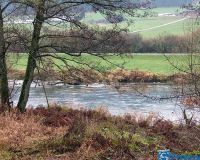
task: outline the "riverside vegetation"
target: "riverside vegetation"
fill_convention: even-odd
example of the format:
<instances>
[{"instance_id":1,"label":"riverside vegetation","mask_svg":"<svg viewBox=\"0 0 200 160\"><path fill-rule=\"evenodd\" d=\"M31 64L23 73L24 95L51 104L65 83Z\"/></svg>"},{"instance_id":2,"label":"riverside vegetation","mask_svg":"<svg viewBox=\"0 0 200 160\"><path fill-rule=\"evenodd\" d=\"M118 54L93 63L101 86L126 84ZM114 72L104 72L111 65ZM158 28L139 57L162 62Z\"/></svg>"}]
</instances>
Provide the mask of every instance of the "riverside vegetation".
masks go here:
<instances>
[{"instance_id":1,"label":"riverside vegetation","mask_svg":"<svg viewBox=\"0 0 200 160\"><path fill-rule=\"evenodd\" d=\"M0 120L0 159L7 160L11 160L44 159L48 160L53 159L75 160L80 159L114 160L147 159L155 159L158 149L171 149L174 153L189 154L199 154L199 135L200 127L191 121L187 125L181 124L174 124L170 122L151 115L147 117L136 117L136 115L113 116L103 109L93 110L77 109L73 109L63 106L51 105L47 108L40 106L34 109L27 108L31 85L34 80L41 80L45 81L58 80L71 84L92 83L96 82L100 83L139 82L165 82L174 77L180 79L182 84L183 75L191 81L185 81L194 84L196 88L191 96L198 96L193 99L186 99L190 102L196 102L199 98L198 81L199 76L197 72L187 75L177 73L177 70L169 71L169 65L161 68L157 64L152 61L142 63L141 68L133 65L135 61L127 65L127 66L121 53L157 52L164 53L194 53L193 46L198 48L198 44L194 43L188 43L188 41L196 42L194 35L189 33L185 37L181 33L177 35L146 39L137 34L125 34L129 32L124 24L118 25L121 15L133 15L136 19L142 16L146 17L147 12L137 15L137 11L149 9L151 4L148 2L132 1L126 0L120 1L114 0L110 1L92 0L75 1L61 0L62 1L34 0L8 0L0 3L0 55L1 59L0 68L0 79L1 104L0 109L1 113ZM97 12L105 16L108 22L113 23L107 28L101 27L101 25L92 27L87 23L82 23L82 16L81 9L87 6L94 12ZM12 100L10 96L10 88L8 79L24 79L16 108L11 108ZM27 26L13 24L18 16L32 17L32 22ZM70 23L70 27L64 28L60 24L61 20L65 25ZM156 21L162 26L163 20L158 17ZM178 19L168 17L169 21ZM199 34L199 30L195 30L195 34ZM90 57L97 57L97 61ZM196 67L189 71L196 71ZM127 20L127 25L132 22ZM128 55L128 59L133 56ZM165 63L162 59L160 63ZM180 62L179 56L177 61ZM11 18L11 22L7 20ZM180 27L176 31L180 31ZM14 54L10 57L10 53ZM108 57L104 54L108 53ZM11 57L17 55L16 58ZM114 60L110 63L110 59ZM119 56L112 56L116 54ZM189 67L192 66L190 62Z\"/></svg>"},{"instance_id":2,"label":"riverside vegetation","mask_svg":"<svg viewBox=\"0 0 200 160\"><path fill-rule=\"evenodd\" d=\"M174 152L188 155L193 154L198 155L200 150L200 133L199 135L200 127L194 124L185 127L183 124L174 124L170 122L151 115L145 118L127 114L122 117L118 116L112 116L105 110L101 108L94 110L87 110L83 109L77 110L53 105L49 108L39 107L35 109L27 109L27 112L23 114L18 114L14 109L9 113L5 113L5 115L1 115L0 120L1 135L0 140L0 159L7 160L19 159L24 160L38 159L45 160L57 159L70 160L86 159L101 160L129 160L133 159L137 160L156 159L157 150L162 149L170 149Z\"/></svg>"},{"instance_id":3,"label":"riverside vegetation","mask_svg":"<svg viewBox=\"0 0 200 160\"><path fill-rule=\"evenodd\" d=\"M44 61L46 68L40 71L40 75L35 71L35 79L39 79L45 81L59 80L69 84L75 84L104 83L133 82L145 82L149 83L156 82L180 82L185 77L185 73L181 73L178 69L174 68L169 62L173 63L178 66L176 67L183 66L187 67L187 62L190 55L182 54L171 55L159 54L153 54L155 55L147 54L131 54L119 56L108 55L104 57L106 61L101 58L86 54L81 57L73 58L70 62L71 57L63 55L64 58L68 59L71 66L71 68L62 69L62 70L52 65L56 63L56 66L63 67L65 65L59 61L51 61L53 60ZM24 67L27 62L27 54L22 54L16 55L15 53L11 54L10 52L8 59L8 64L10 64L8 73L9 79L19 79L19 80L24 78L25 69ZM85 61L89 66L81 61ZM75 74L70 74L73 72Z\"/></svg>"}]
</instances>

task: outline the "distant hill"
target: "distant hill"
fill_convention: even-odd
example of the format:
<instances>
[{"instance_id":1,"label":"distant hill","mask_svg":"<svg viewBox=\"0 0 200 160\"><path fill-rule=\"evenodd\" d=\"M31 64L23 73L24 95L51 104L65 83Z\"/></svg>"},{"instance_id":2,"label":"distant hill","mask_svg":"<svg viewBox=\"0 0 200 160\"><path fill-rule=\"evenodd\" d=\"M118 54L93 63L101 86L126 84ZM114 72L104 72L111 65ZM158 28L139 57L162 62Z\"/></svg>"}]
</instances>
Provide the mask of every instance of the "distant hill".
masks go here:
<instances>
[{"instance_id":1,"label":"distant hill","mask_svg":"<svg viewBox=\"0 0 200 160\"><path fill-rule=\"evenodd\" d=\"M193 1L191 0L154 0L154 2L153 2L156 7L179 7L184 5L185 4L191 3Z\"/></svg>"}]
</instances>

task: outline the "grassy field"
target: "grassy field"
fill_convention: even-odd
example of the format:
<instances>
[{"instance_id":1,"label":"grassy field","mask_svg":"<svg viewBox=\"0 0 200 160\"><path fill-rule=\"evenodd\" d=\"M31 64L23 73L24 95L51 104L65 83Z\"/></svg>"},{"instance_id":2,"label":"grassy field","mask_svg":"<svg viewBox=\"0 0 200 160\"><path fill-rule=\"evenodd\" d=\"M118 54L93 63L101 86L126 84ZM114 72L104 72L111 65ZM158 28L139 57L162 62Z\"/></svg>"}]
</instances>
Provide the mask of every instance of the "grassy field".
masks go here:
<instances>
[{"instance_id":1,"label":"grassy field","mask_svg":"<svg viewBox=\"0 0 200 160\"><path fill-rule=\"evenodd\" d=\"M117 66L130 70L135 70L146 71L159 74L165 74L167 75L177 73L175 72L179 72L173 68L167 60L167 58L163 55L165 54L135 54L137 55L117 56L106 56L106 61L96 57L88 55L82 55L84 56L78 58L74 58L67 56L61 55L64 57L68 59L68 64L74 66L82 67L86 67L85 65L81 65L74 62L74 61L83 63L84 62L95 68L97 68L101 70L113 70L117 68L119 67ZM9 55L9 60L12 64L15 63L12 66L13 69L21 70L25 70L25 68L27 61L27 55L25 54L20 54L18 58L15 55L11 54L13 55ZM187 56L185 55L169 55L171 56L167 56L175 65L179 65L180 66L186 64L187 60ZM65 65L61 62L57 60L53 61L60 66L64 66Z\"/></svg>"},{"instance_id":2,"label":"grassy field","mask_svg":"<svg viewBox=\"0 0 200 160\"><path fill-rule=\"evenodd\" d=\"M141 30L148 29L154 27L155 27L180 20L181 19L183 19L180 17L151 17L147 18L137 18L133 19L133 21L131 25L127 27L127 23L125 22L120 23L119 25L121 28L125 28L128 29L129 32L134 33L139 33L145 38L153 38L157 37L161 35L170 35L168 34L175 35L183 35L187 33L190 28L190 25L192 21L191 19L186 19L182 21L179 21L179 22L157 28L144 31L138 31ZM104 27L110 27L111 29L112 25L111 24L101 23L100 22L99 26Z\"/></svg>"},{"instance_id":3,"label":"grassy field","mask_svg":"<svg viewBox=\"0 0 200 160\"><path fill-rule=\"evenodd\" d=\"M177 35L182 35L188 32L189 29L191 24L192 19L188 19L175 23L165 26L158 28L140 32L136 31L154 27L177 21L183 18L183 17L179 16L181 17L175 16L177 17L165 16L161 17L157 16L152 17L140 18L133 18L129 16L125 17L132 20L132 21L131 25L127 28L130 32L136 32L141 34L144 38L148 38L157 37L164 34L166 35L170 34ZM85 19L82 20L83 23L90 24L91 26L98 25L96 26L107 27L111 27L111 24L106 23L105 18L99 13L89 12L91 13L87 13ZM150 12L155 13L155 15L161 13L177 13L182 12L180 8L173 7L169 8L156 8L151 10ZM127 22L123 22L118 25L123 28L127 26Z\"/></svg>"},{"instance_id":4,"label":"grassy field","mask_svg":"<svg viewBox=\"0 0 200 160\"><path fill-rule=\"evenodd\" d=\"M181 8L177 7L158 7L160 8L156 8L152 9L153 12L160 13L175 13L180 12L183 10Z\"/></svg>"},{"instance_id":5,"label":"grassy field","mask_svg":"<svg viewBox=\"0 0 200 160\"><path fill-rule=\"evenodd\" d=\"M193 20L191 19L186 19L182 21L164 26L158 27L160 28L151 29L149 28L155 27L169 23L178 21L179 20L185 18L181 16L157 16L158 14L163 13L180 13L182 9L174 7L170 7L168 8L156 8L149 11L151 13L156 16L148 16L150 17L140 18L132 17L128 15L124 16L126 19L131 20L131 22L128 27L127 22L127 21L117 24L120 26L119 27L128 29L128 31L132 33L134 32L139 33L145 38L153 38L157 37L161 35L170 35L168 34L177 35L183 35L187 33L191 26ZM112 24L108 23L105 16L97 12L97 13L93 12L90 12L86 13L85 18L81 20L81 22L86 24L90 26L90 27L111 28ZM57 30L61 30L70 28L70 24L68 23L63 23L65 24L61 24L53 26L45 25L48 29L50 27ZM18 24L20 28L22 26L28 28L32 28L32 24ZM145 29L149 29L151 30L147 30L139 32L137 31L142 30L144 30ZM197 28L199 27L198 25Z\"/></svg>"},{"instance_id":6,"label":"grassy field","mask_svg":"<svg viewBox=\"0 0 200 160\"><path fill-rule=\"evenodd\" d=\"M184 17L151 17L147 18L134 18L129 26L128 27L127 22L123 22L118 24L118 27L125 29L127 29L129 33L137 33L141 34L144 38L154 38L158 37L162 35L183 35L188 33L191 28L191 24L193 24L194 20L192 19L186 19L182 21L180 21L179 20L183 18ZM105 22L100 19L102 15L93 15L91 14L90 19L86 17L87 21L83 21L91 27L110 28L112 28L114 25L107 23L103 23ZM50 27L57 30L62 30L68 28L69 28L70 24L64 24L63 23L62 28L60 24L59 27L46 25L46 27ZM19 27L23 27L32 29L32 25L30 24L22 24L24 25L19 25ZM171 24L167 25L166 24L171 22L176 22L176 23ZM161 26L162 27L151 29L149 28L155 27L159 27L157 26ZM165 25L167 26L162 26L160 25ZM91 17L94 17L94 19L92 18ZM180 22L178 22L175 21L179 21ZM144 31L139 31L142 30Z\"/></svg>"}]
</instances>

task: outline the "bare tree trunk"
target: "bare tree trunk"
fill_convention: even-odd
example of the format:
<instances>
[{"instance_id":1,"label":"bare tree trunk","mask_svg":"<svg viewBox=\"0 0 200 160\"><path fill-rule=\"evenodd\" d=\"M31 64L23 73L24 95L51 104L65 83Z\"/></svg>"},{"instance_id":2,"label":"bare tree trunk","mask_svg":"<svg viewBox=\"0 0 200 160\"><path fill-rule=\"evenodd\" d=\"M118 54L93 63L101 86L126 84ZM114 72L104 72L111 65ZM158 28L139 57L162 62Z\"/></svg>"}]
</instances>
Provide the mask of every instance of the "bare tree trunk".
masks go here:
<instances>
[{"instance_id":1,"label":"bare tree trunk","mask_svg":"<svg viewBox=\"0 0 200 160\"><path fill-rule=\"evenodd\" d=\"M6 51L4 35L4 27L3 29L4 25L3 18L1 6L0 7L0 87L1 103L1 111L5 111L6 108L10 106L9 101L9 93L8 80L7 73L6 56Z\"/></svg>"},{"instance_id":2,"label":"bare tree trunk","mask_svg":"<svg viewBox=\"0 0 200 160\"><path fill-rule=\"evenodd\" d=\"M34 77L34 72L36 68L36 58L38 54L39 45L40 35L41 30L44 20L44 10L41 5L41 7L39 7L37 12L36 17L34 21L34 29L32 37L31 48L30 47L28 62L25 75L24 81L22 87L21 93L19 99L17 107L20 112L25 112L25 111L29 96L30 87Z\"/></svg>"}]
</instances>

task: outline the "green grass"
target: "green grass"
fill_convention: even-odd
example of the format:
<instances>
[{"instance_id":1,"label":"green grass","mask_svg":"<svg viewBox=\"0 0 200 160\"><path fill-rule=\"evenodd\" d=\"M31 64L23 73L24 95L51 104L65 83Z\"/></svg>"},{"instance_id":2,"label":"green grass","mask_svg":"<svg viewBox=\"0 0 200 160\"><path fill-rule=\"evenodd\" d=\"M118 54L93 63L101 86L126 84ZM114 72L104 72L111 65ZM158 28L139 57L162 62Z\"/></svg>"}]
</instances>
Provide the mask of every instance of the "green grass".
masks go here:
<instances>
[{"instance_id":1,"label":"green grass","mask_svg":"<svg viewBox=\"0 0 200 160\"><path fill-rule=\"evenodd\" d=\"M127 23L125 22L119 23L120 28L125 28L125 27L130 31L128 32L132 32L157 26L176 21L181 19L184 17L160 17L154 16L156 17L137 18L126 16L126 18L133 21L128 28L127 27ZM192 22L191 18L190 20L186 20L182 21L162 27L146 31L138 32L136 33L140 33L144 38L152 38L157 37L164 34L166 35L170 34L175 35L182 35L188 32L188 28L189 28ZM90 25L91 26L99 26L107 28L111 28L112 25L108 23L102 21L106 19L99 13L89 12L91 13L87 13L85 19L81 20L83 22ZM171 7L167 8L155 8L150 11L157 14L162 13L176 13L181 12L181 9L176 7Z\"/></svg>"},{"instance_id":2,"label":"green grass","mask_svg":"<svg viewBox=\"0 0 200 160\"><path fill-rule=\"evenodd\" d=\"M153 12L160 13L175 13L180 12L183 10L181 8L177 7L158 7L160 8L155 8L154 7Z\"/></svg>"},{"instance_id":3,"label":"green grass","mask_svg":"<svg viewBox=\"0 0 200 160\"><path fill-rule=\"evenodd\" d=\"M68 56L62 54L60 55L68 59L68 64L73 66L80 67L86 67L86 65L81 65L74 62L70 61L71 60L83 63L84 62L95 68L97 68L101 70L113 70L119 67L116 66L119 66L129 70L136 70L147 71L159 74L164 74L169 75L167 74L172 74L178 71L172 67L172 66L167 60L165 56L161 54L156 55L156 54L152 55L148 54L142 54L127 56L107 56L105 57L107 61L101 59L90 55L83 55L82 57L76 58ZM14 63L12 66L13 69L21 70L25 70L25 68L27 61L27 55L25 54L20 54L20 55L16 64L15 61L16 63L17 56L11 55L10 54L8 58L11 63ZM168 56L175 65L177 65L181 66L182 64L186 64L187 59L187 55L171 55L169 56ZM61 61L55 60L53 61L58 65L62 67L64 67L64 65Z\"/></svg>"},{"instance_id":4,"label":"green grass","mask_svg":"<svg viewBox=\"0 0 200 160\"><path fill-rule=\"evenodd\" d=\"M127 28L130 33L135 32L140 34L145 38L154 38L164 34L165 35L183 35L188 32L188 28L190 28L190 25L192 20L188 20L180 21L176 23L165 26L162 27L149 30L140 32L136 32L139 30L147 29L161 25L162 25L176 21L182 19L181 17L150 17L148 18L138 18L132 19L132 22L130 26L128 26L126 22L123 22L118 25L121 28ZM96 26L98 26L100 26L106 28L111 28L112 26L112 24L105 23L101 23L97 25ZM95 25L93 24L94 27Z\"/></svg>"},{"instance_id":5,"label":"green grass","mask_svg":"<svg viewBox=\"0 0 200 160\"><path fill-rule=\"evenodd\" d=\"M183 35L188 32L188 28L190 27L189 23L190 25L191 20L186 20L182 21L172 24L158 28L153 29L145 31L140 32L136 32L139 33L145 38L154 38L163 35ZM182 18L172 17L152 17L150 18L136 19L133 24L129 27L129 31L131 32L135 32L136 31L150 28L162 25L176 21Z\"/></svg>"},{"instance_id":6,"label":"green grass","mask_svg":"<svg viewBox=\"0 0 200 160\"><path fill-rule=\"evenodd\" d=\"M129 32L134 32L140 30L147 29L153 27L154 27L179 20L183 18L184 17L169 17L171 16L165 17L160 17L156 16L156 14L163 13L176 13L181 12L180 8L173 7L170 7L166 8L157 8L150 10L150 12L155 13L156 13L154 17L150 17L140 18L132 17L128 15L124 16L128 19L132 21L129 27L127 27L127 23L126 21L118 24L120 26L119 27L128 29ZM141 34L144 38L153 38L157 37L161 35L170 35L168 34L175 35L183 35L187 33L188 33L188 29L191 25L193 20L192 19L189 19L182 21L172 24L158 28L149 30L148 31L136 32ZM112 24L106 22L105 19L105 15L103 15L98 12L97 13L93 12L89 12L88 14L87 12L85 18L80 21L91 27L107 28L111 28ZM65 30L69 28L70 24L69 23L66 23L62 24L57 25L59 26L54 26L44 25L45 27L50 28L57 30ZM24 27L32 29L32 25L30 24L19 24L18 23L19 27L24 26ZM199 25L195 27L199 28Z\"/></svg>"}]
</instances>

